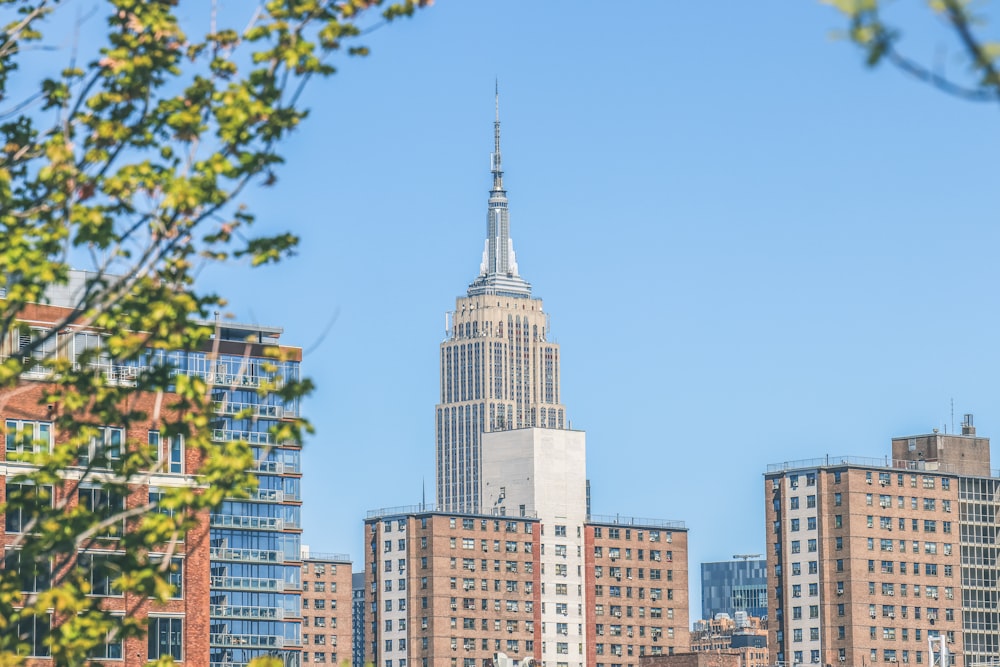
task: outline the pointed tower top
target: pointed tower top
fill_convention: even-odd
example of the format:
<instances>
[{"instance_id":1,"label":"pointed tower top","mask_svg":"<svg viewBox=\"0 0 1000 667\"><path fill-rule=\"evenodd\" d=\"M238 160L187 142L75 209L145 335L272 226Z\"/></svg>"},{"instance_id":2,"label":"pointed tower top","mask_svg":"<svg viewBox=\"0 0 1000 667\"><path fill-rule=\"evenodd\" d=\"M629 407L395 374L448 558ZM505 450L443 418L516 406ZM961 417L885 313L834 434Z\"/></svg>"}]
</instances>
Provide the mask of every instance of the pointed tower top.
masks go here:
<instances>
[{"instance_id":1,"label":"pointed tower top","mask_svg":"<svg viewBox=\"0 0 1000 667\"><path fill-rule=\"evenodd\" d=\"M509 229L508 201L504 190L500 143L499 97L498 82L495 82L494 150L491 155L492 186L488 206L487 234L479 276L469 287L468 294L472 296L480 294L499 294L521 298L530 297L531 289L530 284L520 277Z\"/></svg>"}]
</instances>

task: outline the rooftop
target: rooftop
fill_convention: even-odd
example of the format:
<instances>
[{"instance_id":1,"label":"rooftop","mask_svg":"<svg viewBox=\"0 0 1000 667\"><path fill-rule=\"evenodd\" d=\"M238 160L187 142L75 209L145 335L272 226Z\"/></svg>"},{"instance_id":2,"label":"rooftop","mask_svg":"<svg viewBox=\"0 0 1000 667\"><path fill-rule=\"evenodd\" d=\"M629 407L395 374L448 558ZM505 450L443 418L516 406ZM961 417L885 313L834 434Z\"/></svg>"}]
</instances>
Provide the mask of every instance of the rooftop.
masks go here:
<instances>
[{"instance_id":1,"label":"rooftop","mask_svg":"<svg viewBox=\"0 0 1000 667\"><path fill-rule=\"evenodd\" d=\"M960 471L950 464L933 461L916 461L897 459L893 459L887 456L882 458L872 458L852 456L827 456L820 458L804 459L768 464L765 475L780 473L796 470L804 470L822 468L847 467L856 467L891 470L891 471L928 472L969 476L967 473ZM1000 477L1000 470L991 470L989 477ZM949 436L953 437L972 437L970 436Z\"/></svg>"}]
</instances>

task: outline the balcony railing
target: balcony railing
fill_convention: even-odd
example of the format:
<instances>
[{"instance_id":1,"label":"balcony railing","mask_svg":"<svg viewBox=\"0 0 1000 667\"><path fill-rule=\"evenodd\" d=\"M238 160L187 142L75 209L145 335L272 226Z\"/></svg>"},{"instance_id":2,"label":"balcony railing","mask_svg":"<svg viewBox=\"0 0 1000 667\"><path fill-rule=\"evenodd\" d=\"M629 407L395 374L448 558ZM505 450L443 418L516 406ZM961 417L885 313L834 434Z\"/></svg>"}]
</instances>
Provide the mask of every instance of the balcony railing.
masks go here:
<instances>
[{"instance_id":1,"label":"balcony railing","mask_svg":"<svg viewBox=\"0 0 1000 667\"><path fill-rule=\"evenodd\" d=\"M235 647L260 648L284 648L286 644L286 639L280 636L266 635L239 635L220 633L210 633L210 645L214 646Z\"/></svg>"},{"instance_id":2,"label":"balcony railing","mask_svg":"<svg viewBox=\"0 0 1000 667\"><path fill-rule=\"evenodd\" d=\"M270 432L257 432L237 430L219 429L214 429L212 439L217 442L244 441L250 444L270 445L274 444Z\"/></svg>"},{"instance_id":3,"label":"balcony railing","mask_svg":"<svg viewBox=\"0 0 1000 667\"><path fill-rule=\"evenodd\" d=\"M246 516L223 514L212 514L210 518L210 523L211 527L233 528L242 528L268 530L281 530L285 528L286 524L282 519L273 517L264 517Z\"/></svg>"},{"instance_id":4,"label":"balcony railing","mask_svg":"<svg viewBox=\"0 0 1000 667\"><path fill-rule=\"evenodd\" d=\"M285 609L274 607L240 606L222 605L210 605L210 616L218 618L245 619L274 620L281 620L285 618Z\"/></svg>"},{"instance_id":5,"label":"balcony railing","mask_svg":"<svg viewBox=\"0 0 1000 667\"><path fill-rule=\"evenodd\" d=\"M213 548L209 550L211 560L223 560L245 562L268 563L282 563L285 559L284 553L276 550L244 549L224 548Z\"/></svg>"},{"instance_id":6,"label":"balcony railing","mask_svg":"<svg viewBox=\"0 0 1000 667\"><path fill-rule=\"evenodd\" d=\"M292 409L287 409L283 406L271 405L234 401L213 401L213 410L216 414L228 416L236 415L244 412L248 412L250 416L273 419L292 418L297 416L296 410Z\"/></svg>"},{"instance_id":7,"label":"balcony railing","mask_svg":"<svg viewBox=\"0 0 1000 667\"><path fill-rule=\"evenodd\" d=\"M212 576L210 579L210 586L215 589L256 591L281 592L285 591L285 582L280 579L245 577Z\"/></svg>"}]
</instances>

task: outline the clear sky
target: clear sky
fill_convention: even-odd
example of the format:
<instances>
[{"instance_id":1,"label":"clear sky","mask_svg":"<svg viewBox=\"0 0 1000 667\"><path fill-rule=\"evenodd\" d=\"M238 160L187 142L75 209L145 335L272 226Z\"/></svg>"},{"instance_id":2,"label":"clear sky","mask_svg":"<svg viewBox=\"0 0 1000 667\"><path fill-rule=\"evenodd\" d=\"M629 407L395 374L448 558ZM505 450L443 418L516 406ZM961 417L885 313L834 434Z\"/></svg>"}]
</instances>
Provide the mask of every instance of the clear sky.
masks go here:
<instances>
[{"instance_id":1,"label":"clear sky","mask_svg":"<svg viewBox=\"0 0 1000 667\"><path fill-rule=\"evenodd\" d=\"M889 69L865 70L858 50L829 36L844 24L832 10L810 0L653 1L629 3L440 0L417 17L370 34L371 57L339 61L340 74L307 90L313 115L289 143L277 186L248 196L263 229L292 229L304 239L299 258L276 268L207 272L204 283L227 292L238 320L285 326L284 341L307 348L304 369L320 386L306 408L318 431L305 447L304 541L318 551L349 552L362 568L362 519L368 509L417 503L434 497L434 407L438 399L438 352L447 312L477 273L485 231L495 78L499 78L505 176L519 268L545 306L562 351L562 394L574 428L586 430L594 513L685 520L690 528L692 608L700 613L699 562L764 551L764 471L768 463L831 455L884 456L891 437L948 428L972 411L980 434L999 437L997 276L1000 108L957 101ZM946 39L914 32L916 55L957 73L962 65L945 51Z\"/></svg>"}]
</instances>

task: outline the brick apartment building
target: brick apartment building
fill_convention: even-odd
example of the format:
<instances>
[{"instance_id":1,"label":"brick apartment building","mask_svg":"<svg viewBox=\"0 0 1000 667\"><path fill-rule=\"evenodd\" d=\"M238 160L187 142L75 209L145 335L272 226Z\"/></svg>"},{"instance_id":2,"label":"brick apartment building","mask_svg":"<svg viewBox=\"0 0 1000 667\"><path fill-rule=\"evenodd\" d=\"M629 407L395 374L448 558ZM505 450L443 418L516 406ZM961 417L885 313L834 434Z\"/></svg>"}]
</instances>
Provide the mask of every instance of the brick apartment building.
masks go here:
<instances>
[{"instance_id":1,"label":"brick apartment building","mask_svg":"<svg viewBox=\"0 0 1000 667\"><path fill-rule=\"evenodd\" d=\"M108 557L122 552L112 533L85 546L64 568L79 566L90 571L91 595L101 597L104 608L149 620L149 638L109 641L94 657L130 667L139 666L164 654L192 664L207 663L209 627L209 516L204 513L186 538L171 550L173 598L162 604L114 591L114 576L106 567ZM164 488L195 485L201 459L198 450L185 448L181 436L167 439L147 421L124 425L100 424L103 442L94 442L88 456L94 459L101 448L120 453L128 447L157 446L160 460L167 462L162 469L130 485L124 497L105 491L99 483L87 481L100 475L99 469L88 472L83 459L66 471L66 481L50 489L53 504L65 503L68 511L79 503L125 509L141 507L154 500ZM0 409L6 445L0 454L0 503L19 487L8 479L33 467L16 459L27 448L55 447L67 436L55 432L51 410L44 400L48 372L36 366L24 375L26 390L5 392ZM33 333L16 332L7 340L0 341L0 357L19 353L22 335L35 335L51 328L69 312L65 307L46 305L26 307L21 319ZM4 547L4 566L24 567L12 546L26 529L26 517L16 510L8 510L0 519L0 540ZM37 622L26 631L30 665L52 664L42 640L59 618L54 613L47 622ZM100 331L78 328L58 334L58 349L70 359L100 339ZM95 371L104 373L107 382L128 383L137 368L95 364ZM21 578L25 593L40 593L53 573L51 562L45 571ZM137 393L130 398L136 409L152 415L154 397ZM117 531L128 531L127 521Z\"/></svg>"},{"instance_id":2,"label":"brick apartment building","mask_svg":"<svg viewBox=\"0 0 1000 667\"><path fill-rule=\"evenodd\" d=\"M529 657L539 664L547 648L553 652L555 665L637 665L640 655L665 655L686 649L688 614L687 533L682 524L622 517L584 524L580 587L568 585L570 549L560 539L570 531L544 525L535 517L461 514L432 511L417 507L372 511L365 523L367 552L366 661L389 667L425 667L430 666L489 667L500 653L521 665ZM575 613L586 619L582 622L569 622Z\"/></svg>"},{"instance_id":3,"label":"brick apartment building","mask_svg":"<svg viewBox=\"0 0 1000 667\"><path fill-rule=\"evenodd\" d=\"M303 663L328 664L338 664L344 660L352 660L352 575L350 558L343 554L327 554L311 552L304 548L302 563L302 623Z\"/></svg>"},{"instance_id":4,"label":"brick apartment building","mask_svg":"<svg viewBox=\"0 0 1000 667\"><path fill-rule=\"evenodd\" d=\"M765 476L770 607L775 611L769 623L770 644L777 661L827 665L936 664L944 651L950 664L970 666L984 664L1000 655L1000 614L997 610L998 553L996 516L1000 505L1000 480L990 474L989 439L977 437L969 414L961 435L933 434L892 439L892 457L881 460L835 457L771 465Z\"/></svg>"},{"instance_id":5,"label":"brick apartment building","mask_svg":"<svg viewBox=\"0 0 1000 667\"><path fill-rule=\"evenodd\" d=\"M587 665L637 664L636 658L646 655L664 655L687 649L689 606L687 548L687 532L681 523L613 517L592 517L585 527L586 583L590 601L587 606Z\"/></svg>"},{"instance_id":6,"label":"brick apartment building","mask_svg":"<svg viewBox=\"0 0 1000 667\"><path fill-rule=\"evenodd\" d=\"M389 667L423 667L455 665L482 667L499 652L521 659L537 655L540 576L538 561L540 529L537 519L439 513L417 507L371 512L365 523L366 551L366 661Z\"/></svg>"}]
</instances>

